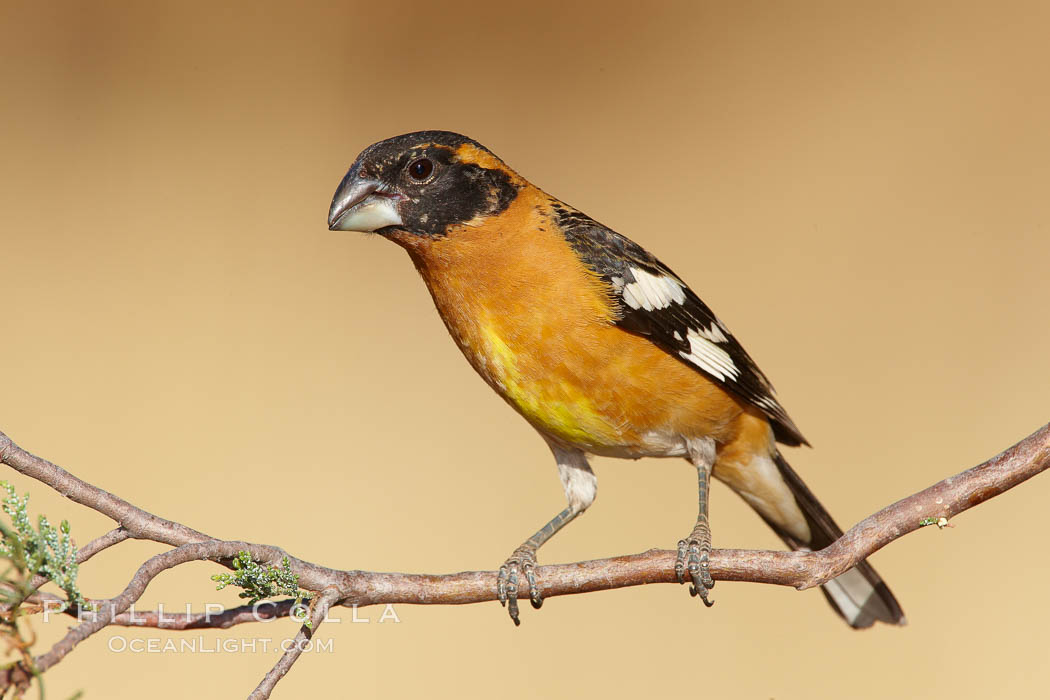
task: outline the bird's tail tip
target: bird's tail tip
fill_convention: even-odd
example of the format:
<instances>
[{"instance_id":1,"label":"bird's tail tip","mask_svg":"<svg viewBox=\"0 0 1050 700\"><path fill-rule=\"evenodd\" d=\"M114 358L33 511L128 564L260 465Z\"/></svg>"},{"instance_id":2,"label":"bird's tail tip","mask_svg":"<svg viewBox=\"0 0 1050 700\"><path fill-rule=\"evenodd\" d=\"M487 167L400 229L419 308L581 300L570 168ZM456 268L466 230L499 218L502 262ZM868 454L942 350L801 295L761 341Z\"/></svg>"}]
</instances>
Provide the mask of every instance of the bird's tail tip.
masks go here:
<instances>
[{"instance_id":1,"label":"bird's tail tip","mask_svg":"<svg viewBox=\"0 0 1050 700\"><path fill-rule=\"evenodd\" d=\"M906 625L906 619L895 597L878 575L866 562L862 563L823 585L821 589L830 604L843 619L852 627L856 629L868 628L879 622L895 625Z\"/></svg>"},{"instance_id":2,"label":"bird's tail tip","mask_svg":"<svg viewBox=\"0 0 1050 700\"><path fill-rule=\"evenodd\" d=\"M858 629L871 627L877 622L895 625L905 625L906 619L899 603L881 577L867 561L862 561L853 568L824 584L821 589L828 601L838 614L852 627ZM796 541L790 534L777 530L785 542L794 549L805 549L818 550L832 543L843 534L842 530L780 453L775 453L774 458L781 474L787 483L806 518L811 530L811 540L805 543Z\"/></svg>"}]
</instances>

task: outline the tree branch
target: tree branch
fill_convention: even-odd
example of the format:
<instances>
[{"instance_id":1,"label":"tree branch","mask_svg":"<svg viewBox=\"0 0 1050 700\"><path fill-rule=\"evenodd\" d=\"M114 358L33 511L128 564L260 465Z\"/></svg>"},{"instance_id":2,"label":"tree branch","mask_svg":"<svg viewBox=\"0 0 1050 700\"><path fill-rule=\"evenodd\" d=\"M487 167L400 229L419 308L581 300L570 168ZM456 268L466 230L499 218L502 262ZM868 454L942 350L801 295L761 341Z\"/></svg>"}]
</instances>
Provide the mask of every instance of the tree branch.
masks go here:
<instances>
[{"instance_id":1,"label":"tree branch","mask_svg":"<svg viewBox=\"0 0 1050 700\"><path fill-rule=\"evenodd\" d=\"M35 663L40 672L45 671L63 658L79 643L110 624L115 616L126 611L145 591L149 583L163 571L191 561L216 558L232 558L246 543L212 541L183 545L172 550L153 556L140 567L123 592L113 599L93 601L94 611L81 611L88 618L71 629L49 652L36 658Z\"/></svg>"},{"instance_id":2,"label":"tree branch","mask_svg":"<svg viewBox=\"0 0 1050 700\"><path fill-rule=\"evenodd\" d=\"M295 662L302 654L317 628L326 617L331 605L340 598L340 592L335 589L327 589L318 598L312 608L310 615L310 625L303 625L292 643L275 665L266 675L253 692L249 696L249 700L264 700L269 697L277 682L287 674Z\"/></svg>"},{"instance_id":3,"label":"tree branch","mask_svg":"<svg viewBox=\"0 0 1050 700\"><path fill-rule=\"evenodd\" d=\"M118 527L101 536L96 538L78 550L76 556L77 565L87 561L96 554L129 538L130 534L124 527ZM50 580L47 576L37 574L29 584L35 589L40 587Z\"/></svg>"},{"instance_id":4,"label":"tree branch","mask_svg":"<svg viewBox=\"0 0 1050 700\"><path fill-rule=\"evenodd\" d=\"M125 612L114 617L110 625L171 630L214 629L226 629L240 624L270 621L290 616L295 604L294 598L277 601L243 606L219 612L209 612L171 613L160 610Z\"/></svg>"},{"instance_id":5,"label":"tree branch","mask_svg":"<svg viewBox=\"0 0 1050 700\"><path fill-rule=\"evenodd\" d=\"M291 601L283 601L269 612L257 617L247 606L211 616L199 613L161 618L158 612L128 614L128 609L142 595L151 580L162 571L192 560L213 559L228 566L238 551L248 551L256 561L278 567L286 557L302 588L321 593L313 605L314 627L301 629L295 643L250 696L264 699L302 653L302 648L331 605L364 606L379 604L465 604L496 600L495 571L479 571L438 575L345 571L328 568L290 556L280 547L216 539L184 525L154 515L76 477L57 466L21 449L0 431L0 461L116 521L121 526L91 542L78 552L78 560L86 561L93 554L130 537L155 541L175 547L144 562L120 596L99 602L103 610L75 627L48 652L35 660L40 672L56 664L82 640L111 624L157 627L170 630L220 627L283 616L291 609ZM891 542L933 521L951 518L1015 486L1050 467L1050 423L1017 444L985 462L897 502L864 519L827 548L816 552L714 550L709 567L714 579L786 585L804 589L820 585L837 576ZM644 553L537 568L537 578L545 598L654 583L675 583L674 552L654 549ZM0 673L0 689L24 680L24 668Z\"/></svg>"}]
</instances>

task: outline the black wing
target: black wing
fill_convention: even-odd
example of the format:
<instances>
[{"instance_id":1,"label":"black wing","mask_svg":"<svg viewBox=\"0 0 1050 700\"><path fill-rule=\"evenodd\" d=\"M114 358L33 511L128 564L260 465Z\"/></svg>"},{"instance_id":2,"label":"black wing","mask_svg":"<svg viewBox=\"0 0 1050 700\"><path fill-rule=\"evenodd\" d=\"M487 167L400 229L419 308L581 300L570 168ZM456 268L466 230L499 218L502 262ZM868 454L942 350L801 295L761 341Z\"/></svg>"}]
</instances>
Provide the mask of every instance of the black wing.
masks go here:
<instances>
[{"instance_id":1,"label":"black wing","mask_svg":"<svg viewBox=\"0 0 1050 700\"><path fill-rule=\"evenodd\" d=\"M552 204L557 222L570 244L583 261L614 289L621 315L616 324L626 330L645 337L672 356L698 370L752 404L770 418L777 441L794 446L808 443L778 401L772 385L739 343L701 299L664 264L632 241L554 199Z\"/></svg>"}]
</instances>

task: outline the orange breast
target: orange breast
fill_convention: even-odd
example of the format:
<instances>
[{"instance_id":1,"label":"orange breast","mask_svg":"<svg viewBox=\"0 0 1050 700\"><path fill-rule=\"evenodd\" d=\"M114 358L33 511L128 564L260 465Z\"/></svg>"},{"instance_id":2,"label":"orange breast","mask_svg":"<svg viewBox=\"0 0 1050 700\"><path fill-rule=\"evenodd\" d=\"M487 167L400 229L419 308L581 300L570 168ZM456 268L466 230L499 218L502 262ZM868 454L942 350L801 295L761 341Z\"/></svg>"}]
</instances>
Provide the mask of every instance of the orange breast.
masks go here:
<instances>
[{"instance_id":1,"label":"orange breast","mask_svg":"<svg viewBox=\"0 0 1050 700\"><path fill-rule=\"evenodd\" d=\"M504 213L475 226L461 226L439 240L394 233L391 237L408 250L429 289L447 328L477 372L536 428L559 441L598 454L633 456L683 454L674 445L686 437L711 436L721 443L729 441L744 408L738 400L709 379L642 338L615 327L609 288L595 274L583 266L547 215L547 195L527 187Z\"/></svg>"}]
</instances>

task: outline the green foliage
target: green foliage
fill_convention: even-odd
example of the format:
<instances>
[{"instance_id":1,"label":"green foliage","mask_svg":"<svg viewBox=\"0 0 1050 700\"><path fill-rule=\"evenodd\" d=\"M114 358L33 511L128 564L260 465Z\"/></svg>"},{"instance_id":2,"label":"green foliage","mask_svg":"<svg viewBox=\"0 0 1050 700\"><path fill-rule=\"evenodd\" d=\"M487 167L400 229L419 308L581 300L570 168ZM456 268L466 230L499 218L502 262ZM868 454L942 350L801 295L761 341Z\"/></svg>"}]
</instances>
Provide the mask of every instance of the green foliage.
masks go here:
<instances>
[{"instance_id":1,"label":"green foliage","mask_svg":"<svg viewBox=\"0 0 1050 700\"><path fill-rule=\"evenodd\" d=\"M6 560L7 567L0 576L0 638L7 644L8 650L16 652L19 660L9 662L0 667L6 669L20 663L39 683L40 698L44 697L43 680L34 662L32 647L37 637L31 630L28 617L32 612L22 604L37 591L32 582L37 575L46 576L63 590L67 597L58 610L63 612L72 604L84 609L91 609L82 596L77 583L78 565L76 561L77 547L71 536L69 523L63 520L56 529L43 514L39 516L35 528L28 514L29 495L18 497L13 486L8 481L0 481L0 495L6 494L0 501L0 507L10 518L10 525L0 523L0 559ZM19 686L15 688L15 697L22 697L27 688ZM79 693L69 700L75 700L80 697Z\"/></svg>"},{"instance_id":2,"label":"green foliage","mask_svg":"<svg viewBox=\"0 0 1050 700\"><path fill-rule=\"evenodd\" d=\"M72 604L89 609L77 585L78 565L76 561L77 548L71 536L69 522L63 520L57 529L41 514L34 529L28 514L29 493L20 499L15 492L14 486L6 481L0 481L0 486L7 494L2 500L2 510L10 516L11 526L0 525L0 556L8 559L25 586L14 586L12 590L5 593L3 602L17 606L33 591L19 589L28 587L28 582L38 574L46 576L66 593L67 599L60 611ZM4 579L9 580L9 576L5 574Z\"/></svg>"},{"instance_id":3,"label":"green foliage","mask_svg":"<svg viewBox=\"0 0 1050 700\"><path fill-rule=\"evenodd\" d=\"M221 590L230 584L244 589L237 595L248 600L253 605L262 599L280 596L295 596L295 608L299 608L303 600L311 597L310 593L299 588L298 575L291 571L289 560L285 557L280 568L260 564L254 561L250 553L241 550L233 560L234 573L213 574L210 578L218 583L217 590Z\"/></svg>"}]
</instances>

